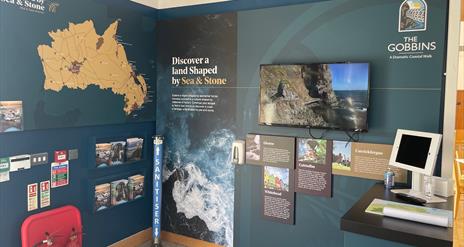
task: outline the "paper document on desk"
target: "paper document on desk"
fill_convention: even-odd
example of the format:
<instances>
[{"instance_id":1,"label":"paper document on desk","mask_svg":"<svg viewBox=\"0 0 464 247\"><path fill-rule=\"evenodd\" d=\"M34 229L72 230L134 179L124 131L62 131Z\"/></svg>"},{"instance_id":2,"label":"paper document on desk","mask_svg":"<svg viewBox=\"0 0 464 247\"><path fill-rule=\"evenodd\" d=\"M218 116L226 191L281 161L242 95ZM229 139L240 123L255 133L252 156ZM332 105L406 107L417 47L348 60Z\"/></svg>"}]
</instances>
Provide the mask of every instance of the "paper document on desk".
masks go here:
<instances>
[{"instance_id":1,"label":"paper document on desk","mask_svg":"<svg viewBox=\"0 0 464 247\"><path fill-rule=\"evenodd\" d=\"M368 213L391 217L407 220L428 224L430 224L445 227L453 227L453 216L452 211L440 209L418 206L390 201L378 199L374 199L371 203L366 209L365 212Z\"/></svg>"}]
</instances>

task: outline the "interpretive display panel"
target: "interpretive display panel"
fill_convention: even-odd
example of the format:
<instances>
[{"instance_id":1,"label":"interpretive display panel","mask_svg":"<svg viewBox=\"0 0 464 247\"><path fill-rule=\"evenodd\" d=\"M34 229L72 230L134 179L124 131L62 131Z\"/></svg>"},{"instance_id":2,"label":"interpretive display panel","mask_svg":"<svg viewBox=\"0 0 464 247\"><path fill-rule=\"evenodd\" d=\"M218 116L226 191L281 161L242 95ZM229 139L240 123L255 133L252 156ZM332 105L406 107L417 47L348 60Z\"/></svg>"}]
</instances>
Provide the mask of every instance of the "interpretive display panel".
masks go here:
<instances>
[{"instance_id":1,"label":"interpretive display panel","mask_svg":"<svg viewBox=\"0 0 464 247\"><path fill-rule=\"evenodd\" d=\"M162 209L161 229L168 232L223 246L234 246L234 215L235 171L231 161L232 145L236 138L237 125L235 119L237 97L236 92L237 84L236 80L237 18L235 13L199 16L172 20L164 20L157 23L158 34L157 71L157 88L159 93L157 99L158 110L156 124L157 134L164 137ZM202 247L209 243L201 243Z\"/></svg>"},{"instance_id":2,"label":"interpretive display panel","mask_svg":"<svg viewBox=\"0 0 464 247\"><path fill-rule=\"evenodd\" d=\"M263 166L263 193L262 214L265 219L287 224L294 224L294 213L295 203L294 196L295 196L294 189L294 168L286 168L270 166Z\"/></svg>"},{"instance_id":3,"label":"interpretive display panel","mask_svg":"<svg viewBox=\"0 0 464 247\"><path fill-rule=\"evenodd\" d=\"M268 165L280 167L291 168L293 169L295 161L294 159L295 155L295 137L274 136L254 134L248 134L246 140L246 163L253 165L262 165L260 166Z\"/></svg>"},{"instance_id":4,"label":"interpretive display panel","mask_svg":"<svg viewBox=\"0 0 464 247\"><path fill-rule=\"evenodd\" d=\"M359 177L377 180L383 180L384 173L387 168L392 149L392 145L365 143L356 143L340 141L333 141L333 160L332 162L333 174ZM395 182L407 182L407 172L401 168L392 167L391 168L395 174Z\"/></svg>"},{"instance_id":5,"label":"interpretive display panel","mask_svg":"<svg viewBox=\"0 0 464 247\"><path fill-rule=\"evenodd\" d=\"M297 138L297 145L296 167L295 184L295 191L311 195L317 195L331 197L332 179L332 142L327 140L315 139Z\"/></svg>"}]
</instances>

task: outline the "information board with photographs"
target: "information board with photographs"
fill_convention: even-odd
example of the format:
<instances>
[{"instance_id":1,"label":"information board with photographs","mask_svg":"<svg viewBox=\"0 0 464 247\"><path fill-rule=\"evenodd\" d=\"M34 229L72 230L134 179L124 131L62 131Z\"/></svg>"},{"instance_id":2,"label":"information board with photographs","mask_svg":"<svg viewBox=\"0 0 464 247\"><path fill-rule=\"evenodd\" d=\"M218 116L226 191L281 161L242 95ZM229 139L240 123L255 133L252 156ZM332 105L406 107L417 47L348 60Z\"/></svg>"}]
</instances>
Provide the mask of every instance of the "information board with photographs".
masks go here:
<instances>
[{"instance_id":1,"label":"information board with photographs","mask_svg":"<svg viewBox=\"0 0 464 247\"><path fill-rule=\"evenodd\" d=\"M262 208L262 214L264 218L270 220L286 224L294 224L294 204L295 200L294 181L294 167L285 167L263 166L263 177Z\"/></svg>"},{"instance_id":2,"label":"information board with photographs","mask_svg":"<svg viewBox=\"0 0 464 247\"><path fill-rule=\"evenodd\" d=\"M315 139L297 138L297 151L296 164L295 187L295 191L311 195L314 195L330 197L332 194L332 142L327 140Z\"/></svg>"},{"instance_id":3,"label":"information board with photographs","mask_svg":"<svg viewBox=\"0 0 464 247\"><path fill-rule=\"evenodd\" d=\"M384 180L384 173L387 169L392 149L392 145L364 143L337 141L333 141L333 149L332 153L333 157L332 164L333 174L365 178L379 180ZM395 174L395 181L403 183L407 182L407 172L402 169L394 167L390 167Z\"/></svg>"},{"instance_id":4,"label":"information board with photographs","mask_svg":"<svg viewBox=\"0 0 464 247\"><path fill-rule=\"evenodd\" d=\"M264 166L265 165L281 167L294 169L295 159L295 138L293 137L276 136L253 134L248 134L246 140L246 162L247 164Z\"/></svg>"}]
</instances>

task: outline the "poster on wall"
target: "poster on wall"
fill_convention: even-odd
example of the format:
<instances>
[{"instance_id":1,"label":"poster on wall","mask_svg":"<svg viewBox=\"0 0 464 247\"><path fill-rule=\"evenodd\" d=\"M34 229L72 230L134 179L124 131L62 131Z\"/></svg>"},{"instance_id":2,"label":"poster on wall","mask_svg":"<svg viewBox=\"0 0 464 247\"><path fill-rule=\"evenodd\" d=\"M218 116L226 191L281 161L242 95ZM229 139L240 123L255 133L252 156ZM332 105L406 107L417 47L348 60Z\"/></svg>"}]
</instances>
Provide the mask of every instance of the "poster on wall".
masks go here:
<instances>
[{"instance_id":1,"label":"poster on wall","mask_svg":"<svg viewBox=\"0 0 464 247\"><path fill-rule=\"evenodd\" d=\"M383 180L384 173L387 169L392 149L392 145L364 143L356 143L340 141L333 141L333 158L332 162L333 174L340 175L359 177L377 180ZM395 182L401 182L403 183L407 181L407 172L402 169L394 167L390 167L395 174Z\"/></svg>"},{"instance_id":2,"label":"poster on wall","mask_svg":"<svg viewBox=\"0 0 464 247\"><path fill-rule=\"evenodd\" d=\"M297 147L295 185L295 191L311 195L317 195L329 197L332 195L332 142L327 140L301 138L297 138Z\"/></svg>"},{"instance_id":3,"label":"poster on wall","mask_svg":"<svg viewBox=\"0 0 464 247\"><path fill-rule=\"evenodd\" d=\"M293 169L295 162L295 138L293 137L276 136L253 134L248 134L246 138L246 163L253 165L260 165L262 166L267 165L283 167L289 168L290 166Z\"/></svg>"},{"instance_id":4,"label":"poster on wall","mask_svg":"<svg viewBox=\"0 0 464 247\"><path fill-rule=\"evenodd\" d=\"M19 131L23 130L23 110L22 101L0 101L0 132L10 132Z\"/></svg>"},{"instance_id":5,"label":"poster on wall","mask_svg":"<svg viewBox=\"0 0 464 247\"><path fill-rule=\"evenodd\" d=\"M27 185L27 209L28 211L32 211L38 209L38 184L36 183L31 184Z\"/></svg>"},{"instance_id":6,"label":"poster on wall","mask_svg":"<svg viewBox=\"0 0 464 247\"><path fill-rule=\"evenodd\" d=\"M100 1L84 0L78 2L68 1L0 1L0 9L5 10L1 17L12 22L14 26L2 21L0 25L0 51L2 55L0 80L3 86L0 92L0 132L11 131L112 124L154 120L155 106L153 102L156 77L154 69L156 59L154 42L156 18L126 9L120 10L118 6L112 5L109 13L106 5ZM28 38L18 39L12 34L19 30L25 30ZM18 101L5 101L13 98ZM75 16L69 13L80 13ZM29 23L35 23L32 28ZM6 115L1 111L7 111Z\"/></svg>"},{"instance_id":7,"label":"poster on wall","mask_svg":"<svg viewBox=\"0 0 464 247\"><path fill-rule=\"evenodd\" d=\"M55 162L51 163L51 188L55 188L65 186L69 184L69 161L64 161L66 162Z\"/></svg>"},{"instance_id":8,"label":"poster on wall","mask_svg":"<svg viewBox=\"0 0 464 247\"><path fill-rule=\"evenodd\" d=\"M231 163L231 155L232 145L236 137L235 131L236 79L236 49L237 45L236 14L232 14L210 15L172 20L161 21L157 24L158 32L158 77L157 90L164 93L158 95L157 134L164 136L164 155L162 207L162 230L168 232L224 246L234 246L234 167Z\"/></svg>"},{"instance_id":9,"label":"poster on wall","mask_svg":"<svg viewBox=\"0 0 464 247\"><path fill-rule=\"evenodd\" d=\"M10 179L10 167L9 158L0 158L0 183L3 182L9 181Z\"/></svg>"},{"instance_id":10,"label":"poster on wall","mask_svg":"<svg viewBox=\"0 0 464 247\"><path fill-rule=\"evenodd\" d=\"M294 224L295 195L294 186L294 171L293 167L287 168L284 167L262 166L263 174L262 208L262 214L264 218L270 220L286 224Z\"/></svg>"},{"instance_id":11,"label":"poster on wall","mask_svg":"<svg viewBox=\"0 0 464 247\"><path fill-rule=\"evenodd\" d=\"M42 208L50 206L51 202L50 183L49 179L48 181L44 181L40 182L40 208Z\"/></svg>"}]
</instances>

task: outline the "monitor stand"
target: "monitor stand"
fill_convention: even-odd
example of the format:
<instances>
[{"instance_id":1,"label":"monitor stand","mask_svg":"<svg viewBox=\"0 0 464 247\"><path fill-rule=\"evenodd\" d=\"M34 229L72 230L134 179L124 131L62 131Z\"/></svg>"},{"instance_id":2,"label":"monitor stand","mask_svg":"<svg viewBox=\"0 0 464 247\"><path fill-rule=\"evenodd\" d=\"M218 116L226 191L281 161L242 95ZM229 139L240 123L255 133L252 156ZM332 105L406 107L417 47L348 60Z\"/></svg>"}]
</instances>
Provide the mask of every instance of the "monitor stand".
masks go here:
<instances>
[{"instance_id":1,"label":"monitor stand","mask_svg":"<svg viewBox=\"0 0 464 247\"><path fill-rule=\"evenodd\" d=\"M423 187L423 175L419 173L413 172L412 173L412 188L410 189L392 189L391 192L396 194L397 193L405 193L410 195L416 197L423 199L427 201L427 203L439 203L448 202L445 199L432 195L432 197L426 197Z\"/></svg>"}]
</instances>

